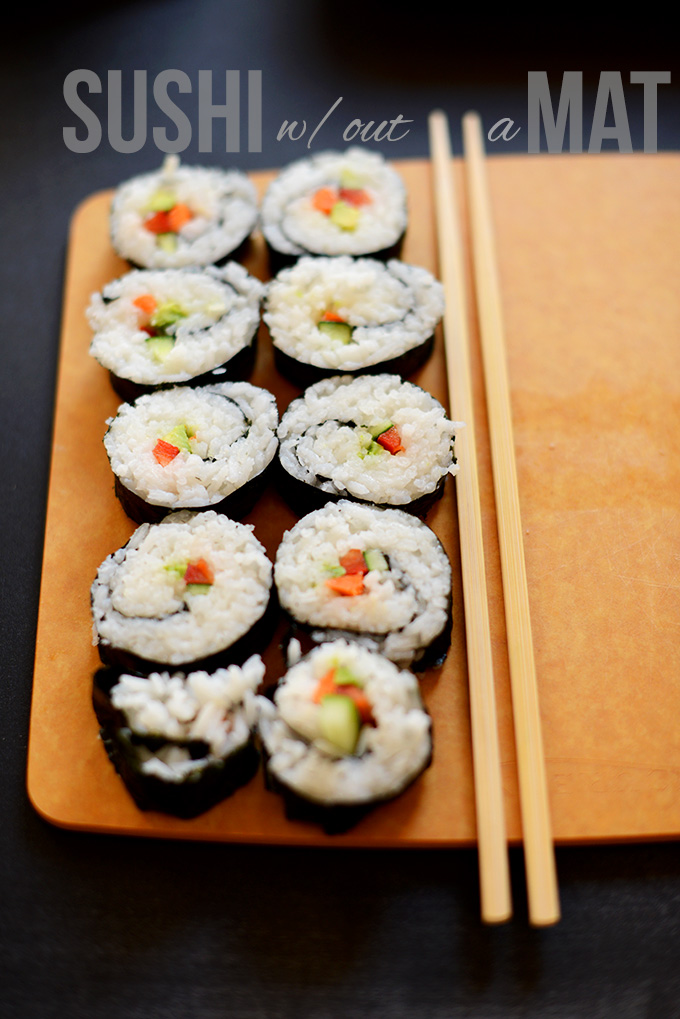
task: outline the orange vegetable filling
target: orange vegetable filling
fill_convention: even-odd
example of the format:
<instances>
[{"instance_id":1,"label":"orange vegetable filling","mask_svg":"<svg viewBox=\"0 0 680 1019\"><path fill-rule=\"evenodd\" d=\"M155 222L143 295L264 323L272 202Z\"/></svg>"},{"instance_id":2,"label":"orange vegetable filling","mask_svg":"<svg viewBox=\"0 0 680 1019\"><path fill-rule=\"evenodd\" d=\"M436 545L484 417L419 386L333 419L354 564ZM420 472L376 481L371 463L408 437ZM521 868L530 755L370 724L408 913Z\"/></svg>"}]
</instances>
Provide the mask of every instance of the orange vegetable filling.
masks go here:
<instances>
[{"instance_id":1,"label":"orange vegetable filling","mask_svg":"<svg viewBox=\"0 0 680 1019\"><path fill-rule=\"evenodd\" d=\"M152 452L155 458L160 465L164 467L168 465L179 453L180 449L174 445L159 438Z\"/></svg>"},{"instance_id":2,"label":"orange vegetable filling","mask_svg":"<svg viewBox=\"0 0 680 1019\"><path fill-rule=\"evenodd\" d=\"M321 317L320 321L332 322L336 322L346 324L346 320L345 320L339 315L332 311L328 310Z\"/></svg>"},{"instance_id":3,"label":"orange vegetable filling","mask_svg":"<svg viewBox=\"0 0 680 1019\"><path fill-rule=\"evenodd\" d=\"M362 594L364 590L363 573L357 573L349 574L347 573L339 577L333 577L326 579L325 584L333 591L341 595L348 596L354 596Z\"/></svg>"},{"instance_id":4,"label":"orange vegetable filling","mask_svg":"<svg viewBox=\"0 0 680 1019\"><path fill-rule=\"evenodd\" d=\"M312 198L312 203L313 207L324 214L329 215L338 200L338 194L335 189L327 188L321 188L315 192Z\"/></svg>"},{"instance_id":5,"label":"orange vegetable filling","mask_svg":"<svg viewBox=\"0 0 680 1019\"><path fill-rule=\"evenodd\" d=\"M170 231L175 232L179 232L182 227L194 217L191 211L184 203L178 203L167 213L168 223Z\"/></svg>"},{"instance_id":6,"label":"orange vegetable filling","mask_svg":"<svg viewBox=\"0 0 680 1019\"><path fill-rule=\"evenodd\" d=\"M152 315L157 308L157 300L150 294L145 294L140 296L133 301L133 305L140 309L143 312L148 315Z\"/></svg>"},{"instance_id":7,"label":"orange vegetable filling","mask_svg":"<svg viewBox=\"0 0 680 1019\"><path fill-rule=\"evenodd\" d=\"M155 234L173 233L177 233L183 225L193 218L193 214L189 208L184 203L178 203L168 211L161 211L156 213L145 220L143 225L146 229Z\"/></svg>"}]
</instances>

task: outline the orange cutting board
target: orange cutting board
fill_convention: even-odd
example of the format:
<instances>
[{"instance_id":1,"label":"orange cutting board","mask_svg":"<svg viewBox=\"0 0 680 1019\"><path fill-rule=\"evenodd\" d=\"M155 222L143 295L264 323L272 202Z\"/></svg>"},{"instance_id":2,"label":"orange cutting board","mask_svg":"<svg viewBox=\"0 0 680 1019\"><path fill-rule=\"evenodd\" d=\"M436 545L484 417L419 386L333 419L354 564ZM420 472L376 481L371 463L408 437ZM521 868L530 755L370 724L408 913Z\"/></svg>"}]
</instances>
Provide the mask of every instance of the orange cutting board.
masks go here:
<instances>
[{"instance_id":1,"label":"orange cutting board","mask_svg":"<svg viewBox=\"0 0 680 1019\"><path fill-rule=\"evenodd\" d=\"M488 160L505 314L519 485L553 829L559 843L667 838L680 836L680 299L677 284L680 243L680 155L512 156ZM126 269L108 245L108 192L87 198L74 214L69 246L29 745L28 791L35 808L47 819L64 827L161 837L303 845L450 846L474 843L475 825L454 481L427 521L443 540L453 563L454 629L447 664L421 678L434 726L434 764L403 797L368 816L350 833L329 837L308 824L286 821L279 798L264 790L261 775L230 799L190 822L136 809L105 755L90 702L91 678L99 660L90 638L89 589L99 563L135 530L116 501L101 436L118 403L103 369L87 356L90 334L83 315L90 294ZM474 389L500 738L509 838L521 836L497 541L481 368L473 321ZM403 258L437 271L430 166L422 160L397 163L409 191L410 223ZM296 520L275 491L269 490L248 519L273 559L282 531ZM281 412L297 391L274 372L267 332L262 326L254 382L275 392ZM434 357L413 379L446 403L442 338L438 335ZM263 244L258 237L246 266L262 279L268 278ZM283 671L275 641L264 653L270 681ZM253 173L260 192L273 174Z\"/></svg>"}]
</instances>

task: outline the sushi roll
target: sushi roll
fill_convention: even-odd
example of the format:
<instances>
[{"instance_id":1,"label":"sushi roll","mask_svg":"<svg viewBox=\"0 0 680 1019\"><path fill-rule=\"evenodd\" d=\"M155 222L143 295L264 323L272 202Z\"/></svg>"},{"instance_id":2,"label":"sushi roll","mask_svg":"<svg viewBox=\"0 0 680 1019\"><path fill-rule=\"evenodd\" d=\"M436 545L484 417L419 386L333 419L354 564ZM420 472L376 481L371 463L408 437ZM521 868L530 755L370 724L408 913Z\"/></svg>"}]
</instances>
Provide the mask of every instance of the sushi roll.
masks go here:
<instances>
[{"instance_id":1,"label":"sushi roll","mask_svg":"<svg viewBox=\"0 0 680 1019\"><path fill-rule=\"evenodd\" d=\"M391 260L387 264L371 259L303 257L293 267L283 270L267 288L264 317L273 340L276 367L290 381L302 387L339 373L389 372L405 376L412 374L432 352L435 328L444 311L443 287L426 269Z\"/></svg>"},{"instance_id":2,"label":"sushi roll","mask_svg":"<svg viewBox=\"0 0 680 1019\"><path fill-rule=\"evenodd\" d=\"M133 404L123 404L115 417L109 419L104 443L115 478L116 493L128 515L137 522L157 522L173 509L213 509L238 520L250 511L264 488L277 448L278 411L273 394L244 382L226 382L201 388L177 387L142 396Z\"/></svg>"},{"instance_id":3,"label":"sushi roll","mask_svg":"<svg viewBox=\"0 0 680 1019\"><path fill-rule=\"evenodd\" d=\"M146 268L178 268L222 263L228 257L238 257L257 222L257 201L255 187L244 174L235 170L181 166L176 155L166 157L161 170L135 177L119 186L112 201L110 221L111 240L116 253L136 266Z\"/></svg>"},{"instance_id":4,"label":"sushi roll","mask_svg":"<svg viewBox=\"0 0 680 1019\"><path fill-rule=\"evenodd\" d=\"M279 458L282 471L282 491L299 513L304 513L329 501L343 498L398 507L423 517L442 494L446 477L458 471L454 453L454 423L449 420L442 405L426 391L394 375L382 374L374 376L336 376L308 387L301 397L291 402L279 425Z\"/></svg>"},{"instance_id":5,"label":"sushi roll","mask_svg":"<svg viewBox=\"0 0 680 1019\"><path fill-rule=\"evenodd\" d=\"M264 675L264 666L259 656L253 656L240 667L233 665L210 674L204 671L180 672L154 672L146 678L102 668L95 675L93 685L93 706L101 728L100 735L109 757L139 808L160 811L184 818L193 818L227 797L253 777L260 762L254 739L257 710L256 692Z\"/></svg>"},{"instance_id":6,"label":"sushi roll","mask_svg":"<svg viewBox=\"0 0 680 1019\"><path fill-rule=\"evenodd\" d=\"M272 566L261 543L254 536L252 526L237 523L211 510L200 513L182 511L168 515L160 524L142 524L124 546L111 555L100 566L91 591L94 635L103 664L143 674L168 669L211 669L233 663L239 664L267 643L276 620L276 600L272 593Z\"/></svg>"},{"instance_id":7,"label":"sushi roll","mask_svg":"<svg viewBox=\"0 0 680 1019\"><path fill-rule=\"evenodd\" d=\"M287 817L320 823L329 834L347 829L374 807L401 794L430 764L432 755L431 720L423 706L416 678L375 653L343 640L321 645L289 670L278 686L271 702L260 696L259 725L269 788L283 795Z\"/></svg>"},{"instance_id":8,"label":"sushi roll","mask_svg":"<svg viewBox=\"0 0 680 1019\"><path fill-rule=\"evenodd\" d=\"M251 372L254 364L256 335L260 319L260 300L264 291L263 285L233 261L222 268L146 271L133 271L107 284L101 293L92 294L86 315L94 334L90 348L91 355L109 372L114 389L123 400L130 402L145 393L177 384L203 385L213 382L244 380Z\"/></svg>"},{"instance_id":9,"label":"sushi roll","mask_svg":"<svg viewBox=\"0 0 680 1019\"><path fill-rule=\"evenodd\" d=\"M296 639L303 649L339 637L349 638L403 666L421 669L442 664L448 651L452 618L451 569L447 554L434 532L425 524L405 512L342 501L327 506L304 517L284 535L277 551L274 576L280 604L292 622L287 639L289 646Z\"/></svg>"},{"instance_id":10,"label":"sushi roll","mask_svg":"<svg viewBox=\"0 0 680 1019\"><path fill-rule=\"evenodd\" d=\"M378 153L350 147L346 152L328 151L290 164L269 186L262 203L262 229L269 249L272 271L276 272L305 254L366 256L371 255L383 259L398 257L407 225L406 192L400 176Z\"/></svg>"}]
</instances>

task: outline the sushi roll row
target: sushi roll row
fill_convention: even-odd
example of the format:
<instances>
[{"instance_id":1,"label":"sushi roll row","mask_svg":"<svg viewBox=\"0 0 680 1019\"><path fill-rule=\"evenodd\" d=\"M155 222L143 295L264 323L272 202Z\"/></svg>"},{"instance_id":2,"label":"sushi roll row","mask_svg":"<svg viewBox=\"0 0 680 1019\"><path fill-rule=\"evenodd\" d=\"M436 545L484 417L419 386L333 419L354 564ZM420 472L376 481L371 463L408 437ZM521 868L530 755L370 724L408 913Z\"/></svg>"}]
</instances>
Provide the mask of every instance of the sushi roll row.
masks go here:
<instances>
[{"instance_id":1,"label":"sushi roll row","mask_svg":"<svg viewBox=\"0 0 680 1019\"><path fill-rule=\"evenodd\" d=\"M396 666L434 664L444 657L451 623L450 564L431 529L408 514L344 502L309 515L286 535L278 550L275 572L277 592L294 626L288 641L291 661L303 650L298 638L307 639L312 650L282 682L272 704L260 698L261 735L270 787L283 793L289 816L308 816L330 830L342 830L372 806L399 793L430 761L429 720L420 703L417 680ZM94 627L103 668L94 676L93 699L106 750L139 806L193 817L249 780L255 770L254 717L245 690L256 691L265 670L256 652L270 641L276 620L277 593L272 584L272 566L251 528L209 511L173 513L158 525L143 524L123 547L102 563L91 591ZM331 653L336 672L308 698L309 676L327 676ZM308 784L320 757L327 780ZM418 724L404 723L402 708L417 712ZM295 709L299 676L303 690L301 706ZM383 752L392 771L386 781ZM410 746L408 735L417 737L417 747ZM344 773L355 775L347 785Z\"/></svg>"},{"instance_id":2,"label":"sushi roll row","mask_svg":"<svg viewBox=\"0 0 680 1019\"><path fill-rule=\"evenodd\" d=\"M406 193L399 174L378 154L353 147L345 152L326 152L291 164L269 187L262 203L262 226L274 271L304 254L398 256L407 224ZM257 195L247 175L235 170L181 166L177 155L168 156L160 170L133 178L117 188L112 204L110 223L112 245L118 254L135 266L147 268L176 268L217 264L245 253L244 246L258 221Z\"/></svg>"},{"instance_id":3,"label":"sushi roll row","mask_svg":"<svg viewBox=\"0 0 680 1019\"><path fill-rule=\"evenodd\" d=\"M260 656L210 673L201 670L155 672L145 676L108 669L98 670L93 682L93 705L106 752L140 810L157 810L190 820L215 805L255 777L262 751L267 788L282 795L287 817L320 823L329 834L344 831L376 806L401 794L430 764L432 756L431 721L423 705L415 676L356 644L340 640L322 645L291 668L280 681L271 699L256 694L265 673Z\"/></svg>"},{"instance_id":4,"label":"sushi roll row","mask_svg":"<svg viewBox=\"0 0 680 1019\"><path fill-rule=\"evenodd\" d=\"M278 600L292 623L295 640L305 634L312 645L346 635L402 666L424 667L444 661L451 624L451 566L442 545L429 527L409 514L342 501L307 515L285 534L276 553L275 590L272 584L272 565L252 528L212 511L171 513L158 524L141 524L125 545L102 562L91 590L94 632L103 664L144 673L170 667L186 670L241 662L268 642Z\"/></svg>"}]
</instances>

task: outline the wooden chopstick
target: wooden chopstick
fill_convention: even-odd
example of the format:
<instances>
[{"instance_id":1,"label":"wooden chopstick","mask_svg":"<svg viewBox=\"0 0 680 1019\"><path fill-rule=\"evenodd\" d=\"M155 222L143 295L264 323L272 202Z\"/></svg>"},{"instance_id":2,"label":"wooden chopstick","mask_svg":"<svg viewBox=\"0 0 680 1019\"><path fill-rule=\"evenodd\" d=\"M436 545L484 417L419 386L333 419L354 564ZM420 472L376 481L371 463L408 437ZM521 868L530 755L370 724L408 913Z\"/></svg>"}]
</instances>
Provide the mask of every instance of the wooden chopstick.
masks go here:
<instances>
[{"instance_id":1,"label":"wooden chopstick","mask_svg":"<svg viewBox=\"0 0 680 1019\"><path fill-rule=\"evenodd\" d=\"M501 776L479 492L469 355L468 325L462 243L452 169L451 147L447 120L444 114L438 111L429 116L430 146L433 164L440 274L444 286L446 303L444 326L447 372L451 417L466 423L456 434L456 453L460 468L456 479L467 649L482 918L486 923L502 923L512 914L508 857Z\"/></svg>"},{"instance_id":2,"label":"wooden chopstick","mask_svg":"<svg viewBox=\"0 0 680 1019\"><path fill-rule=\"evenodd\" d=\"M560 910L548 800L545 762L543 750L519 502L501 300L481 123L478 114L470 113L463 118L463 132L467 191L470 217L475 284L485 379L504 598L513 709L530 922L536 926L551 925L560 919Z\"/></svg>"}]
</instances>

